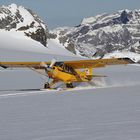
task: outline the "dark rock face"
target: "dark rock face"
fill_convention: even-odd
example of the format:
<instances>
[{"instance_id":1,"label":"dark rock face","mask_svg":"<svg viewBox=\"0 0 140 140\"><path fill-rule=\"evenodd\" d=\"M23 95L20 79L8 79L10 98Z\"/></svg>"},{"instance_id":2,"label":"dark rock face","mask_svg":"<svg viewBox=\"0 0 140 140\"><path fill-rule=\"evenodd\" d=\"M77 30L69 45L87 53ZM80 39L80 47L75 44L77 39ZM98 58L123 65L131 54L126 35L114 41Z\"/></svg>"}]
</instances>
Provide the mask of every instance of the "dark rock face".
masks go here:
<instances>
[{"instance_id":1,"label":"dark rock face","mask_svg":"<svg viewBox=\"0 0 140 140\"><path fill-rule=\"evenodd\" d=\"M116 24L127 24L129 21L129 16L130 16L125 10L121 13L120 17L116 18L113 19L113 23Z\"/></svg>"},{"instance_id":2,"label":"dark rock face","mask_svg":"<svg viewBox=\"0 0 140 140\"><path fill-rule=\"evenodd\" d=\"M29 37L30 37L35 40L41 43L45 46L46 46L47 39L46 32L45 30L40 27L41 28L38 28L35 32L31 33L26 33L25 31L25 34Z\"/></svg>"},{"instance_id":3,"label":"dark rock face","mask_svg":"<svg viewBox=\"0 0 140 140\"><path fill-rule=\"evenodd\" d=\"M128 11L130 10L122 10L124 11L120 11L113 14L107 14L99 15L95 17L92 17L84 19L80 25L70 28L71 27L65 28L59 28L53 31L56 33L58 38L63 45L69 50L82 56L85 56L90 58L95 57L102 57L107 54L110 53L117 51L121 52L124 51L139 53L140 55L140 44L139 46L140 38L140 10ZM71 41L73 45L68 45L71 44Z\"/></svg>"},{"instance_id":4,"label":"dark rock face","mask_svg":"<svg viewBox=\"0 0 140 140\"><path fill-rule=\"evenodd\" d=\"M0 29L3 29L9 31L14 30L20 32L24 32L25 35L37 41L38 41L45 46L46 46L47 38L49 38L49 33L47 27L43 22L32 10L24 8L25 7L14 5L16 4L12 4L8 6L2 6L0 9Z\"/></svg>"}]
</instances>

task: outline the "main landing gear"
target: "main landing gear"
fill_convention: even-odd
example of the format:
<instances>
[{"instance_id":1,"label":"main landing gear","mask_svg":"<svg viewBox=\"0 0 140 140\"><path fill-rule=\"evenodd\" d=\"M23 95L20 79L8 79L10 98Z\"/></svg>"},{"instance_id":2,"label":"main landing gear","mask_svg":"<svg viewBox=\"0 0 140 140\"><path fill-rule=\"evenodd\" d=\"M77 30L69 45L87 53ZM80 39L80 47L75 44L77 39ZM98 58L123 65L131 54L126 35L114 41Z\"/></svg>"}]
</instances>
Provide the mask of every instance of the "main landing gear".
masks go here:
<instances>
[{"instance_id":1,"label":"main landing gear","mask_svg":"<svg viewBox=\"0 0 140 140\"><path fill-rule=\"evenodd\" d=\"M69 88L74 88L73 84L71 83L66 83L66 87Z\"/></svg>"},{"instance_id":2,"label":"main landing gear","mask_svg":"<svg viewBox=\"0 0 140 140\"><path fill-rule=\"evenodd\" d=\"M51 86L55 84L55 82L49 83L50 82L46 82L44 85L44 89L51 89ZM66 88L74 88L73 84L71 83L66 83Z\"/></svg>"}]
</instances>

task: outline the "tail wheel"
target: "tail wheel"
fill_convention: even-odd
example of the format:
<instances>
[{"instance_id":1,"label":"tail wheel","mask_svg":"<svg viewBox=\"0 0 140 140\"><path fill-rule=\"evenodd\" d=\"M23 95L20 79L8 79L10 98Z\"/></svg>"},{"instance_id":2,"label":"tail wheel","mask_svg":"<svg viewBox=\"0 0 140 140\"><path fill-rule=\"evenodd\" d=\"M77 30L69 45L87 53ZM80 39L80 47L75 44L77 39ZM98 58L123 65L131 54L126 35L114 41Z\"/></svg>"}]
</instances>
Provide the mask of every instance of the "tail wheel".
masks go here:
<instances>
[{"instance_id":1,"label":"tail wheel","mask_svg":"<svg viewBox=\"0 0 140 140\"><path fill-rule=\"evenodd\" d=\"M74 88L73 84L71 83L66 83L66 87L69 88Z\"/></svg>"},{"instance_id":2,"label":"tail wheel","mask_svg":"<svg viewBox=\"0 0 140 140\"><path fill-rule=\"evenodd\" d=\"M44 85L44 89L46 89L50 88L50 85L47 81Z\"/></svg>"}]
</instances>

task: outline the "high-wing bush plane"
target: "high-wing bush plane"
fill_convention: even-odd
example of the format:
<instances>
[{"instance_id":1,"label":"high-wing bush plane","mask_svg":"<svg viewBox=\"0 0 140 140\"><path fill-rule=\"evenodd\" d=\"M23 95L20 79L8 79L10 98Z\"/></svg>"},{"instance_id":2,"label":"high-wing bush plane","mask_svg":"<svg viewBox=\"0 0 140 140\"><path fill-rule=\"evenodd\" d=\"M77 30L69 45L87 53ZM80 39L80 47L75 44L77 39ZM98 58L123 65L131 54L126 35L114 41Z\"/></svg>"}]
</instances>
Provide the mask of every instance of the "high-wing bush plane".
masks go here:
<instances>
[{"instance_id":1,"label":"high-wing bush plane","mask_svg":"<svg viewBox=\"0 0 140 140\"><path fill-rule=\"evenodd\" d=\"M91 81L93 77L102 77L102 75L94 75L93 73L93 69L97 68L104 67L107 65L114 65L129 64L134 63L133 61L128 58L113 58L109 59L105 59L87 60L65 61L57 62L54 60L53 60L50 62L0 62L0 65L1 67L6 69L7 68L24 68L26 67L31 69L35 71L52 79L50 83L48 82L47 81L44 85L44 88L50 88L56 83L60 81L61 81L65 83L67 88L73 88L73 83L76 82L87 82Z\"/></svg>"}]
</instances>

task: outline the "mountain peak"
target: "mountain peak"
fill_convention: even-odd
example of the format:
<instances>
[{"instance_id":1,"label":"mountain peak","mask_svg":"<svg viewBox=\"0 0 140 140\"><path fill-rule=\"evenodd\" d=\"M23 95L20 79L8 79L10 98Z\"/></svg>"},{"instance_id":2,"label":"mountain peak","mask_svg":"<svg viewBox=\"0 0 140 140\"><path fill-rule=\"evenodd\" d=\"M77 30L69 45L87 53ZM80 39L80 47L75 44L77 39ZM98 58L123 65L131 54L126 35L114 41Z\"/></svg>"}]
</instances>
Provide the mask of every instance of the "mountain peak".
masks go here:
<instances>
[{"instance_id":1,"label":"mountain peak","mask_svg":"<svg viewBox=\"0 0 140 140\"><path fill-rule=\"evenodd\" d=\"M0 29L6 30L9 31L15 31L22 32L27 36L37 41L38 41L45 46L46 46L46 43L48 34L47 30L48 31L46 24L30 9L25 8L22 6L17 6L16 4L12 4L7 6L2 6L0 9Z\"/></svg>"},{"instance_id":2,"label":"mountain peak","mask_svg":"<svg viewBox=\"0 0 140 140\"><path fill-rule=\"evenodd\" d=\"M9 7L11 9L17 9L19 7L14 3L13 3L8 6L6 7Z\"/></svg>"}]
</instances>

